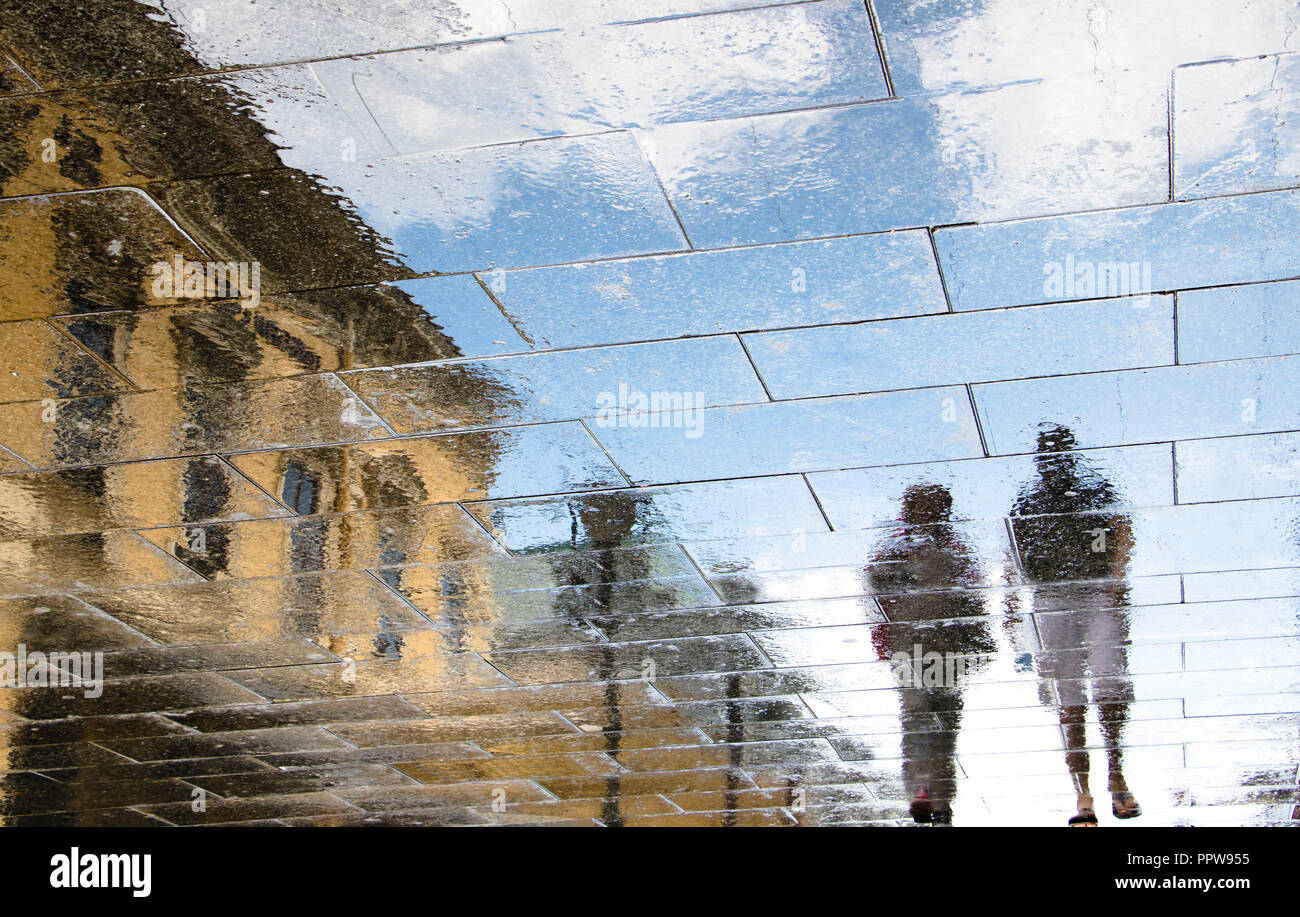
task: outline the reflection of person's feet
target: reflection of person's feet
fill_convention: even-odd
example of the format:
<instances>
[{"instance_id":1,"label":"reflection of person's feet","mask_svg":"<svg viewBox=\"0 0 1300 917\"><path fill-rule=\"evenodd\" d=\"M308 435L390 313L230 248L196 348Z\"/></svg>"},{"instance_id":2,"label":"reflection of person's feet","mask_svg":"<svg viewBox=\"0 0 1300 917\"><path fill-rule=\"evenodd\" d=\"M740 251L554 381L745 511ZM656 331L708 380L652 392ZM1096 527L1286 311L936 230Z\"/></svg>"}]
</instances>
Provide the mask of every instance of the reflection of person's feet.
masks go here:
<instances>
[{"instance_id":1,"label":"reflection of person's feet","mask_svg":"<svg viewBox=\"0 0 1300 917\"><path fill-rule=\"evenodd\" d=\"M1090 795L1080 794L1078 798L1078 813L1067 821L1070 827L1098 827L1098 821L1093 804L1093 800Z\"/></svg>"},{"instance_id":2,"label":"reflection of person's feet","mask_svg":"<svg viewBox=\"0 0 1300 917\"><path fill-rule=\"evenodd\" d=\"M1112 811L1116 818L1121 819L1135 818L1141 814L1141 809L1135 797L1127 791L1112 793L1113 806Z\"/></svg>"},{"instance_id":3,"label":"reflection of person's feet","mask_svg":"<svg viewBox=\"0 0 1300 917\"><path fill-rule=\"evenodd\" d=\"M933 808L932 823L936 826L952 826L952 812L949 806L945 803L941 803Z\"/></svg>"},{"instance_id":4,"label":"reflection of person's feet","mask_svg":"<svg viewBox=\"0 0 1300 917\"><path fill-rule=\"evenodd\" d=\"M914 822L920 824L930 824L933 819L933 810L928 791L924 788L919 788L915 791L909 810Z\"/></svg>"}]
</instances>

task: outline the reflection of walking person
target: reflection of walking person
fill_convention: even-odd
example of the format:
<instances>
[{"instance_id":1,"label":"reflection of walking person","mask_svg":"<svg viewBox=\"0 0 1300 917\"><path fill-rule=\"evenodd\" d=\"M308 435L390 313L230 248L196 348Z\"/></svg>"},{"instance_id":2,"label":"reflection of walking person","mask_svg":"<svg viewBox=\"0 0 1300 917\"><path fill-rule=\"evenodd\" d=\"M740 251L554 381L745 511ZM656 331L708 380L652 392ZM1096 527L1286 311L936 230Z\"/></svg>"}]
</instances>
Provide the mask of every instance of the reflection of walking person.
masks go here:
<instances>
[{"instance_id":1,"label":"reflection of walking person","mask_svg":"<svg viewBox=\"0 0 1300 917\"><path fill-rule=\"evenodd\" d=\"M893 666L899 689L904 784L911 797L910 813L917 823L951 824L956 780L956 746L966 679L978 665L977 657L992 652L995 646L984 620L984 605L973 594L947 588L970 583L979 577L972 551L951 524L952 496L940 485L911 485L903 495L900 521L906 523L873 556L867 572L873 592L906 594L890 615L894 622L874 629L873 641L882 660L907 656L919 659L934 653L950 660L959 656L964 664L944 667L942 679L899 665ZM961 618L977 618L969 622L952 621Z\"/></svg>"},{"instance_id":2,"label":"reflection of walking person","mask_svg":"<svg viewBox=\"0 0 1300 917\"><path fill-rule=\"evenodd\" d=\"M1123 775L1123 735L1134 694L1128 672L1128 587L1125 577L1133 546L1131 519L1125 514L1105 511L1120 503L1117 490L1080 455L1069 451L1077 445L1069 428L1054 426L1039 432L1035 462L1038 479L1021 488L1013 509L1015 536L1025 574L1033 584L1034 622L1024 627L1026 636L1038 635L1036 661L1043 703L1057 706L1065 745L1067 767L1076 784L1078 812L1068 820L1073 827L1098 825L1091 790L1086 718L1090 694L1097 713L1108 762L1108 783L1114 816L1123 819L1137 817L1141 810Z\"/></svg>"}]
</instances>

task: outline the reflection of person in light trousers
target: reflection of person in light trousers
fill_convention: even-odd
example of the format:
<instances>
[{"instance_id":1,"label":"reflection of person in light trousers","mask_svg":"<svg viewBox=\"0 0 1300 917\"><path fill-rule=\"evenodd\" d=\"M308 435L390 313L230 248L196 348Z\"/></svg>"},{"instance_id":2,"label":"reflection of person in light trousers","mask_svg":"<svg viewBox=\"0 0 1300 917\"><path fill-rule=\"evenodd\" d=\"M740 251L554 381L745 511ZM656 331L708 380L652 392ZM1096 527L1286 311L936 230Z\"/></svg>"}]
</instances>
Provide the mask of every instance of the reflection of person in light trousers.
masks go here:
<instances>
[{"instance_id":1,"label":"reflection of person in light trousers","mask_svg":"<svg viewBox=\"0 0 1300 917\"><path fill-rule=\"evenodd\" d=\"M1058 708L1069 771L1076 782L1079 810L1068 822L1075 826L1096 826L1097 819L1090 787L1090 758L1087 748L1086 717L1089 701L1096 707L1106 750L1113 815L1120 819L1134 818L1142 812L1123 775L1123 737L1133 693L1128 671L1128 586L1125 577L1133 546L1132 523L1126 514L1104 511L1121 501L1116 489L1077 452L1073 434L1066 427L1052 426L1039 433L1035 463L1038 479L1021 488L1013 509L1013 527L1024 571L1033 584L1033 619L1018 629L1014 642L1033 653L1040 679L1040 696L1044 703ZM1007 619L1012 624L1021 620L1013 608Z\"/></svg>"}]
</instances>

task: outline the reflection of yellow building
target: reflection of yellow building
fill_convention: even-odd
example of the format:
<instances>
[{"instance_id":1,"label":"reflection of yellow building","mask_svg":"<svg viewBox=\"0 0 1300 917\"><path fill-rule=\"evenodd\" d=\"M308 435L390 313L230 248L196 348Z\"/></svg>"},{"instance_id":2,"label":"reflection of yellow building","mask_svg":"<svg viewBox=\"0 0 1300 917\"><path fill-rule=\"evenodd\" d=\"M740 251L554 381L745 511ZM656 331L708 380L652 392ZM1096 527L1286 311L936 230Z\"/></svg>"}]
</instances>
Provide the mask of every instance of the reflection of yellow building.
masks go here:
<instances>
[{"instance_id":1,"label":"reflection of yellow building","mask_svg":"<svg viewBox=\"0 0 1300 917\"><path fill-rule=\"evenodd\" d=\"M125 145L124 139L102 123L88 109L84 98L77 107L46 97L10 101L4 108L5 120L10 132L27 140L23 146L9 150L0 162L0 193L7 197L41 193L74 191L86 188L133 184L138 173L119 153Z\"/></svg>"},{"instance_id":2,"label":"reflection of yellow building","mask_svg":"<svg viewBox=\"0 0 1300 917\"><path fill-rule=\"evenodd\" d=\"M111 315L87 315L65 322L77 338L91 337L105 352L114 356L113 366L142 389L173 389L189 384L224 381L232 378L270 379L317 371L350 368L352 353L347 341L354 336L345 329L341 346L334 328L322 329L304 317L287 310L277 310L275 300L264 300L260 309L244 309L235 301L209 302ZM226 341L244 339L252 344L229 354L230 360L220 360L230 346ZM268 345L264 338L274 336L280 347Z\"/></svg>"},{"instance_id":3,"label":"reflection of yellow building","mask_svg":"<svg viewBox=\"0 0 1300 917\"><path fill-rule=\"evenodd\" d=\"M54 223L41 208L21 202L5 204L0 240L0 300L3 304L2 319L42 318L61 310L51 300L51 294L58 286L56 231Z\"/></svg>"},{"instance_id":4,"label":"reflection of yellow building","mask_svg":"<svg viewBox=\"0 0 1300 917\"><path fill-rule=\"evenodd\" d=\"M50 609L37 600L0 600L3 612L0 616L0 651L17 655L21 645L28 654L59 652L71 653L94 652L97 646L72 646L48 625ZM32 769L32 756L41 756L44 749L32 749L30 741L23 736L24 717L43 713L21 692L47 690L38 687L29 689L4 684L0 689L6 696L0 706L0 774ZM93 766L103 763L102 748L75 741L76 726L66 729L69 738L63 742L61 767ZM10 787L7 780L0 776L0 824L10 823L12 814L22 814L20 803L24 801L21 787ZM94 797L92 784L76 783L61 787L70 801L63 804L71 808L92 808ZM84 686L52 687L48 690L80 698L88 688ZM69 600L57 596L50 599L49 605L66 606ZM47 672L45 679L52 680L59 676ZM47 739L37 744L47 744L53 740ZM0 562L8 564L8 556Z\"/></svg>"},{"instance_id":5,"label":"reflection of yellow building","mask_svg":"<svg viewBox=\"0 0 1300 917\"><path fill-rule=\"evenodd\" d=\"M458 687L467 662L519 638L519 624L555 623L579 631L592 609L634 611L640 598L627 584L655 577L655 567L633 551L592 566L558 560L527 585L570 588L538 597L512 595L509 564L476 563L462 530L409 510L367 512L369 508L420 506L488 492L497 456L490 443L472 455L438 447L438 438L368 442L364 448L294 449L232 459L182 457L223 430L277 431L288 413L312 416L322 409L305 386L295 398L233 397L219 385L458 356L454 344L410 296L396 288L370 286L265 296L259 309L242 311L237 302L161 301L153 297L151 265L174 257L259 262L269 287L305 288L407 276L379 236L308 174L277 166L277 147L245 101L216 78L84 91L64 103L42 95L9 106L29 113L16 131L23 141L0 162L0 191L7 195L73 191L91 192L0 203L0 319L51 320L27 341L27 363L55 377L76 371L65 355L75 339L91 357L129 380L142 393L59 401L50 420L33 399L11 414L4 436L41 465L75 468L0 477L0 525L18 534L115 533L70 541L0 541L0 566L22 571L48 569L59 551L61 568L129 573L131 588L85 592L86 599L160 644L257 643L302 636L358 663L357 680L338 694L373 695ZM626 730L686 725L680 715L633 674L617 646L591 642L590 706L573 715L583 731L566 734L618 759ZM556 549L610 553L631 539L640 508L624 494L586 498L577 521L585 539ZM199 70L169 26L132 9L133 28L114 28L122 53L174 75ZM697 773L690 789L718 795L717 806L730 809L745 785L736 746L702 759L731 768ZM643 810L616 775L601 778L586 813L615 825ZM211 577L213 582L151 588L143 579L166 572L155 547ZM50 637L29 629L31 616L0 614L0 649ZM511 395L478 378L457 394L471 407ZM122 5L93 0L82 19L121 23ZM265 490L304 520L290 521L248 481L276 483ZM20 751L9 732L0 728L0 753L13 766ZM209 183L151 184L201 174L226 175ZM293 271L335 260L346 265L338 273ZM40 157L45 137L56 138L56 161ZM668 749L663 766L678 767L678 750ZM138 539L133 529L174 526ZM203 520L242 519L230 526L203 526ZM40 42L58 55L61 35Z\"/></svg>"},{"instance_id":6,"label":"reflection of yellow building","mask_svg":"<svg viewBox=\"0 0 1300 917\"><path fill-rule=\"evenodd\" d=\"M226 258L278 266L319 259L302 238L265 236L256 196L201 194L176 216L222 254L199 252L143 192L119 188L0 204L0 295L6 320L56 318L25 339L24 367L57 378L75 370L65 354L117 371L144 393L58 401L49 413L39 400L9 410L5 440L39 466L78 466L70 470L0 477L1 530L17 534L77 533L187 523L164 551L185 560L201 521L286 515L222 461L208 457L101 464L219 449L220 431L276 431L289 414L309 418L322 409L310 384L279 397L203 384L303 376L386 362L456 356L460 352L409 294L388 286L265 297L259 309L243 311L237 303L154 299L150 267L159 260ZM241 97L218 79L99 89L63 102L41 95L9 105L22 143L1 155L0 192L9 195L100 189L178 177L194 167L181 136L201 136L214 171L277 164L277 147ZM465 539L452 527L420 532L414 516L395 527L381 515L329 517L368 505L365 495L385 494L383 505L427 504L483 486L491 477L492 448L467 458L435 449L379 449L360 462L345 450L277 455L318 488L306 504L290 496L293 511L328 519L310 534L303 526L257 524L256 537L215 538L204 550L208 576L270 576L300 571L358 570L382 564L388 543L400 541L405 557L434 561L462 556ZM183 606L166 604L153 589L114 599L137 603L121 610L141 632L185 639L184 615L201 620L203 638L255 640L304 635L329 645L336 632L356 634L357 576L297 576L187 589ZM383 241L300 171L276 173L292 189L293 219L368 257L390 277L410 274L378 248ZM135 538L78 539L73 565L128 572L151 547ZM13 540L0 548L13 570L42 570L62 543ZM173 57L175 73L195 69L167 26L146 19L132 36ZM459 571L459 590L487 592L485 580L468 570ZM376 644L385 626L373 612L362 636ZM345 430L365 439L365 418L343 419ZM322 377L331 391L344 392L333 377ZM427 646L412 636L407 648Z\"/></svg>"},{"instance_id":7,"label":"reflection of yellow building","mask_svg":"<svg viewBox=\"0 0 1300 917\"><path fill-rule=\"evenodd\" d=\"M12 614L0 614L0 651L13 652L16 647L26 639L23 616ZM19 756L22 752L22 745L14 745L12 732L5 728L0 728L0 762L3 762L5 773L24 769ZM17 796L0 781L0 810L7 809L9 798ZM21 722L17 714L0 711L0 727L10 722ZM26 558L14 558L20 562ZM8 688L0 688L7 693Z\"/></svg>"},{"instance_id":8,"label":"reflection of yellow building","mask_svg":"<svg viewBox=\"0 0 1300 917\"><path fill-rule=\"evenodd\" d=\"M200 254L141 191L111 189L85 194L24 199L0 203L0 318L7 321L95 310L133 309L153 302L149 269L154 262L172 257L177 251L190 259Z\"/></svg>"}]
</instances>

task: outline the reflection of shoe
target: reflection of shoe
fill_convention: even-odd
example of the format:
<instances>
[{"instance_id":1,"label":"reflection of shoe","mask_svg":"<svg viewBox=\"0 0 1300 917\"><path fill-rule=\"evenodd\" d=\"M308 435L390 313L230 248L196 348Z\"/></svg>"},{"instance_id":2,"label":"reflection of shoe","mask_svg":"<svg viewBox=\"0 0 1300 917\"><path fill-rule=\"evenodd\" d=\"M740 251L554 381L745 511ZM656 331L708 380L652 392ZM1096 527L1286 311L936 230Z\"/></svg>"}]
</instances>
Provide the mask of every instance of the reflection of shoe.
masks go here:
<instances>
[{"instance_id":1,"label":"reflection of shoe","mask_svg":"<svg viewBox=\"0 0 1300 917\"><path fill-rule=\"evenodd\" d=\"M923 788L918 788L915 792L909 810L914 822L921 824L930 824L933 819L933 811L928 791Z\"/></svg>"},{"instance_id":2,"label":"reflection of shoe","mask_svg":"<svg viewBox=\"0 0 1300 917\"><path fill-rule=\"evenodd\" d=\"M1078 794L1077 804L1078 814L1067 820L1070 827L1097 827L1098 823L1092 796L1085 792Z\"/></svg>"},{"instance_id":3,"label":"reflection of shoe","mask_svg":"<svg viewBox=\"0 0 1300 917\"><path fill-rule=\"evenodd\" d=\"M934 810L932 817L932 823L936 826L952 826L952 811L946 804L942 804Z\"/></svg>"},{"instance_id":4,"label":"reflection of shoe","mask_svg":"<svg viewBox=\"0 0 1300 917\"><path fill-rule=\"evenodd\" d=\"M1112 793L1113 805L1112 810L1115 817L1119 819L1130 819L1141 815L1141 809L1133 794L1126 792Z\"/></svg>"}]
</instances>

